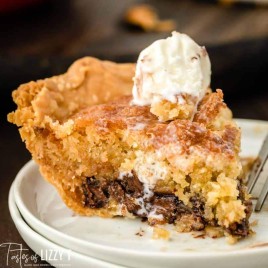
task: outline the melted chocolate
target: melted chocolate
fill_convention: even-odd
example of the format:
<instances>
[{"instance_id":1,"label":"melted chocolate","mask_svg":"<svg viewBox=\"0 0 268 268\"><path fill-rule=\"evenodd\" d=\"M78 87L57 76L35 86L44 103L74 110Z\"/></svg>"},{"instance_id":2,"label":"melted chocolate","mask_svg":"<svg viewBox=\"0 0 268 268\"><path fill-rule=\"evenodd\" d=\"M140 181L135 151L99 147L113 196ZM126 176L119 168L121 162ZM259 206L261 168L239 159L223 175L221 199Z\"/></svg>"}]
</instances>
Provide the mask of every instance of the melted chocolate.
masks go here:
<instances>
[{"instance_id":1,"label":"melted chocolate","mask_svg":"<svg viewBox=\"0 0 268 268\"><path fill-rule=\"evenodd\" d=\"M148 218L148 216L152 210L155 215L162 215L163 217L162 223L173 223L183 215L192 215L193 223L191 226L192 230L203 230L207 224L216 226L216 222L206 222L203 216L204 214L204 201L199 195L190 198L191 206L186 206L176 195L171 193L169 194L156 192L149 198L144 198L143 188L143 184L138 178L134 172L131 176L127 175L122 179L117 179L112 181L108 181L103 179L97 179L94 177L86 178L86 182L82 186L84 197L84 205L93 208L103 208L107 206L110 198L121 204L124 204L129 212L142 218ZM234 223L225 230L233 235L246 236L249 234L249 227L248 220L244 219L241 223ZM244 200L244 188L239 186L240 197L246 208L246 214L249 216L252 210L252 202Z\"/></svg>"}]
</instances>

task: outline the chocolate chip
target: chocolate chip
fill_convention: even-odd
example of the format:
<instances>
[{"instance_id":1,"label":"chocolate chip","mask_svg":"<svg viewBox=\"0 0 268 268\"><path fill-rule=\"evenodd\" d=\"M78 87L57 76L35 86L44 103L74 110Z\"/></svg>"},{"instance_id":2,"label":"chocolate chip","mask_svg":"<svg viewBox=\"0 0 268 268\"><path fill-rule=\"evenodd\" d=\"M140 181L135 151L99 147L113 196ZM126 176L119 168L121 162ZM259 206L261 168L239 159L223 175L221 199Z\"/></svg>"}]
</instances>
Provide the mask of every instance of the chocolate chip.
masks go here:
<instances>
[{"instance_id":1,"label":"chocolate chip","mask_svg":"<svg viewBox=\"0 0 268 268\"><path fill-rule=\"evenodd\" d=\"M178 200L178 198L173 194L167 195L163 195L158 193L158 194L153 197L151 202L152 204L152 210L155 210L155 213L159 215L163 215L164 219L169 223L173 223L176 219L179 213L184 213L188 210L182 201Z\"/></svg>"},{"instance_id":2,"label":"chocolate chip","mask_svg":"<svg viewBox=\"0 0 268 268\"><path fill-rule=\"evenodd\" d=\"M125 192L124 191L121 186L118 182L119 181L113 181L109 184L108 191L109 193L112 198L114 199L119 203L123 203L124 201Z\"/></svg>"},{"instance_id":3,"label":"chocolate chip","mask_svg":"<svg viewBox=\"0 0 268 268\"><path fill-rule=\"evenodd\" d=\"M84 186L87 192L86 199L86 205L90 207L91 208L101 208L105 206L108 201L108 186L106 182L98 180L94 177L91 177L86 179L86 183Z\"/></svg>"},{"instance_id":4,"label":"chocolate chip","mask_svg":"<svg viewBox=\"0 0 268 268\"><path fill-rule=\"evenodd\" d=\"M232 235L236 236L245 237L249 234L249 224L247 220L245 219L244 219L239 223L232 223L227 229L226 227L226 231Z\"/></svg>"},{"instance_id":5,"label":"chocolate chip","mask_svg":"<svg viewBox=\"0 0 268 268\"><path fill-rule=\"evenodd\" d=\"M138 178L134 172L133 171L132 175L126 175L122 180L118 180L118 181L122 186L126 193L134 197L134 198L138 198L143 196L143 185Z\"/></svg>"}]
</instances>

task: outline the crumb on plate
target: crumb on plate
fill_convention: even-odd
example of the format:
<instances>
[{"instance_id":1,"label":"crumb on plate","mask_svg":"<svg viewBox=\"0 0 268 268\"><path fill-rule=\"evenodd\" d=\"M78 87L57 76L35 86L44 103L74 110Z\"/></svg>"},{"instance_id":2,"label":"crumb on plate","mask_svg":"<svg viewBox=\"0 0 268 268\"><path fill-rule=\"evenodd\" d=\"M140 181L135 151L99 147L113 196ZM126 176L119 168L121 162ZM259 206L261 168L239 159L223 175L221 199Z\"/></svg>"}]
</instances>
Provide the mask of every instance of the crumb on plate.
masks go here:
<instances>
[{"instance_id":1,"label":"crumb on plate","mask_svg":"<svg viewBox=\"0 0 268 268\"><path fill-rule=\"evenodd\" d=\"M154 239L158 239L169 240L170 238L170 232L168 230L158 227L154 227L153 230L153 234L152 238Z\"/></svg>"}]
</instances>

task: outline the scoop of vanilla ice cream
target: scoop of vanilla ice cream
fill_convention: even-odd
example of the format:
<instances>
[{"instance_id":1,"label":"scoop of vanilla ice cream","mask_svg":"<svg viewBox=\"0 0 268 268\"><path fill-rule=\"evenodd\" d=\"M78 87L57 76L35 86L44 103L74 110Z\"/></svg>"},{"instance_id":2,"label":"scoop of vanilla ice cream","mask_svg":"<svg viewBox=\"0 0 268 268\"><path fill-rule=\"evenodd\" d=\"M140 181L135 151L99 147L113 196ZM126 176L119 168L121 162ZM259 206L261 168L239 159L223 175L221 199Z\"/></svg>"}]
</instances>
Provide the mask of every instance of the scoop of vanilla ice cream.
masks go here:
<instances>
[{"instance_id":1,"label":"scoop of vanilla ice cream","mask_svg":"<svg viewBox=\"0 0 268 268\"><path fill-rule=\"evenodd\" d=\"M140 105L150 105L153 103L163 100L167 100L174 103L178 102L178 95L183 94L188 94L196 98L198 103L203 98L210 84L211 72L211 65L210 60L205 48L201 47L188 36L177 32L173 32L171 37L156 41L140 53L137 63L133 89L133 104Z\"/></svg>"}]
</instances>

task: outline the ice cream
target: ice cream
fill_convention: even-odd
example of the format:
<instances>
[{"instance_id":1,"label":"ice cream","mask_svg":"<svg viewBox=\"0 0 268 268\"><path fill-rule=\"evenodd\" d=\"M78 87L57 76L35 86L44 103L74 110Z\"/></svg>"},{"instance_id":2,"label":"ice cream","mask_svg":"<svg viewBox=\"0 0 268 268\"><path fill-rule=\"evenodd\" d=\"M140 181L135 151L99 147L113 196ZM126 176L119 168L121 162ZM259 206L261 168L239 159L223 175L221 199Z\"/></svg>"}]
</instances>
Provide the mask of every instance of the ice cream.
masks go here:
<instances>
[{"instance_id":1,"label":"ice cream","mask_svg":"<svg viewBox=\"0 0 268 268\"><path fill-rule=\"evenodd\" d=\"M188 36L177 32L173 32L171 37L156 41L141 52L138 59L134 80L133 93L133 104L138 105L150 105L165 100L174 103L181 102L180 95L187 94L191 96L198 102L203 98L210 84L211 70L210 60L205 48L200 46L196 43Z\"/></svg>"}]
</instances>

